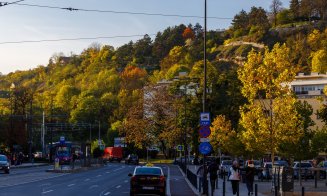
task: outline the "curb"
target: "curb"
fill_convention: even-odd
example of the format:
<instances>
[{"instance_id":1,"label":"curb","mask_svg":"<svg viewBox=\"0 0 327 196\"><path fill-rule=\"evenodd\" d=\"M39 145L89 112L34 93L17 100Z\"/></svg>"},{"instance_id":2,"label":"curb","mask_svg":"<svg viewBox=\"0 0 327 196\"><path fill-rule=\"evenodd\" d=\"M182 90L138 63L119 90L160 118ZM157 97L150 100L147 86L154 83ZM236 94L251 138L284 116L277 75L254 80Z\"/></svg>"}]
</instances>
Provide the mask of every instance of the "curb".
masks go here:
<instances>
[{"instance_id":1,"label":"curb","mask_svg":"<svg viewBox=\"0 0 327 196\"><path fill-rule=\"evenodd\" d=\"M100 166L99 164L99 166L83 167L82 167L75 169L66 170L62 170L58 169L60 170L50 169L46 170L46 172L59 173L76 173L90 170L95 169L102 167L104 166Z\"/></svg>"},{"instance_id":2,"label":"curb","mask_svg":"<svg viewBox=\"0 0 327 196\"><path fill-rule=\"evenodd\" d=\"M27 168L36 167L46 166L50 166L49 165L48 163L43 163L45 164L40 164L30 165L20 166L16 166L12 167L14 166L10 166L11 171L13 169Z\"/></svg>"}]
</instances>

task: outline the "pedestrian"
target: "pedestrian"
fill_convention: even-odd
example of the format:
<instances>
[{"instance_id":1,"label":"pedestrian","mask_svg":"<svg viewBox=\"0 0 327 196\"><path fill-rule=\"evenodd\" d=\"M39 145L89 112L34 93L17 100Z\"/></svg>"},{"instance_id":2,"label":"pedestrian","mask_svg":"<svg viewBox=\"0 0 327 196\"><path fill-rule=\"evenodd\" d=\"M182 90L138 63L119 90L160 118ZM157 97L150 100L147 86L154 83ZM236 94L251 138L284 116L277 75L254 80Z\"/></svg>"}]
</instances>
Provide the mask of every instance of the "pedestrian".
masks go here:
<instances>
[{"instance_id":1,"label":"pedestrian","mask_svg":"<svg viewBox=\"0 0 327 196\"><path fill-rule=\"evenodd\" d=\"M255 173L255 170L254 165L252 160L249 160L248 163L247 167L245 169L245 179L248 192L248 196L253 195L253 185Z\"/></svg>"},{"instance_id":2,"label":"pedestrian","mask_svg":"<svg viewBox=\"0 0 327 196\"><path fill-rule=\"evenodd\" d=\"M231 182L232 187L233 195L236 195L238 192L239 183L240 179L240 170L238 164L239 163L235 160L233 163L232 167L230 167L229 172L229 178L228 178Z\"/></svg>"},{"instance_id":3,"label":"pedestrian","mask_svg":"<svg viewBox=\"0 0 327 196\"><path fill-rule=\"evenodd\" d=\"M201 183L202 181L202 189L203 195L208 195L208 189L207 174L207 164L205 163L199 167L197 171L197 175L199 176L200 180Z\"/></svg>"},{"instance_id":4,"label":"pedestrian","mask_svg":"<svg viewBox=\"0 0 327 196\"><path fill-rule=\"evenodd\" d=\"M218 175L217 174L218 168L217 161L213 161L208 167L208 171L210 175L210 181L212 193L212 196L215 188L215 183L217 179Z\"/></svg>"}]
</instances>

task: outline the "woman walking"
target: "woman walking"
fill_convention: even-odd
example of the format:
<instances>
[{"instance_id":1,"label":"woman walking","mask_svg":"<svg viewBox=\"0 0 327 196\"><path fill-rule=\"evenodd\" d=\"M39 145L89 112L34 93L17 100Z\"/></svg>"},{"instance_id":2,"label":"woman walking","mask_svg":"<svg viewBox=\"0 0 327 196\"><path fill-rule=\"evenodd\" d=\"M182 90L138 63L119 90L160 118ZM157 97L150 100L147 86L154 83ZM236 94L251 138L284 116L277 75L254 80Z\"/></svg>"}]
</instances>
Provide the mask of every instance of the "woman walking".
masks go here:
<instances>
[{"instance_id":1,"label":"woman walking","mask_svg":"<svg viewBox=\"0 0 327 196\"><path fill-rule=\"evenodd\" d=\"M232 167L230 167L229 174L230 174L229 177L230 182L231 180L233 195L236 195L238 192L239 183L240 179L240 170L238 164L238 162L236 161L234 161Z\"/></svg>"},{"instance_id":2,"label":"woman walking","mask_svg":"<svg viewBox=\"0 0 327 196\"><path fill-rule=\"evenodd\" d=\"M249 160L248 163L247 167L245 169L245 179L248 192L248 196L253 195L253 186L255 171L254 165L252 160Z\"/></svg>"}]
</instances>

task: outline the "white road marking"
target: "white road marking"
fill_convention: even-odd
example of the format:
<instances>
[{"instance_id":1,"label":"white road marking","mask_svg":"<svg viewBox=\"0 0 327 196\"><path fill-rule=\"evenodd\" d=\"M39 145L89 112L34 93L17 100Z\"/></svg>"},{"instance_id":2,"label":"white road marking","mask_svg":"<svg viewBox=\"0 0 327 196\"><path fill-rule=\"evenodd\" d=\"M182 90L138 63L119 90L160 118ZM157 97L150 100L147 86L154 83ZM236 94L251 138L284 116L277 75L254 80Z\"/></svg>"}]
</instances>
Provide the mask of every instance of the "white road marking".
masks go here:
<instances>
[{"instance_id":1,"label":"white road marking","mask_svg":"<svg viewBox=\"0 0 327 196\"><path fill-rule=\"evenodd\" d=\"M105 173L109 174L111 172L108 171Z\"/></svg>"},{"instance_id":2,"label":"white road marking","mask_svg":"<svg viewBox=\"0 0 327 196\"><path fill-rule=\"evenodd\" d=\"M117 171L122 169L124 168L119 168L112 171Z\"/></svg>"},{"instance_id":3,"label":"white road marking","mask_svg":"<svg viewBox=\"0 0 327 196\"><path fill-rule=\"evenodd\" d=\"M83 181L89 181L91 179L88 178Z\"/></svg>"},{"instance_id":4,"label":"white road marking","mask_svg":"<svg viewBox=\"0 0 327 196\"><path fill-rule=\"evenodd\" d=\"M167 175L166 184L166 192L167 196L171 196L170 183L170 168L171 167L167 166L168 171Z\"/></svg>"},{"instance_id":5,"label":"white road marking","mask_svg":"<svg viewBox=\"0 0 327 196\"><path fill-rule=\"evenodd\" d=\"M117 189L121 187L121 185L119 185L116 187Z\"/></svg>"},{"instance_id":6,"label":"white road marking","mask_svg":"<svg viewBox=\"0 0 327 196\"><path fill-rule=\"evenodd\" d=\"M50 190L42 192L42 194L45 194L53 191L54 190Z\"/></svg>"},{"instance_id":7,"label":"white road marking","mask_svg":"<svg viewBox=\"0 0 327 196\"><path fill-rule=\"evenodd\" d=\"M70 185L66 185L69 187L76 185L74 184L68 184Z\"/></svg>"},{"instance_id":8,"label":"white road marking","mask_svg":"<svg viewBox=\"0 0 327 196\"><path fill-rule=\"evenodd\" d=\"M105 196L110 194L110 192L107 192L104 194Z\"/></svg>"},{"instance_id":9,"label":"white road marking","mask_svg":"<svg viewBox=\"0 0 327 196\"><path fill-rule=\"evenodd\" d=\"M127 180L123 181L126 183L129 181Z\"/></svg>"},{"instance_id":10,"label":"white road marking","mask_svg":"<svg viewBox=\"0 0 327 196\"><path fill-rule=\"evenodd\" d=\"M95 188L99 186L97 185L93 185L88 188L90 189Z\"/></svg>"},{"instance_id":11,"label":"white road marking","mask_svg":"<svg viewBox=\"0 0 327 196\"><path fill-rule=\"evenodd\" d=\"M97 177L101 177L103 175L97 175Z\"/></svg>"}]
</instances>

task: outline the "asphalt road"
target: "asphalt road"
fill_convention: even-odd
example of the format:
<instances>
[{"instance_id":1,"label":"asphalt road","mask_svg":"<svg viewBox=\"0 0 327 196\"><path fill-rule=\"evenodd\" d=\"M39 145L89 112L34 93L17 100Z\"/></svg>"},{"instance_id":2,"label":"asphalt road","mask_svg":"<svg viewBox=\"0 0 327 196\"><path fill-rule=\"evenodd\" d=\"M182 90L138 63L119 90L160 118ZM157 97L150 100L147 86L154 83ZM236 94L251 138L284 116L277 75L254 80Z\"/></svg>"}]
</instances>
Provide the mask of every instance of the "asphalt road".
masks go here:
<instances>
[{"instance_id":1,"label":"asphalt road","mask_svg":"<svg viewBox=\"0 0 327 196\"><path fill-rule=\"evenodd\" d=\"M128 173L132 173L135 167L136 166L115 163L111 163L103 167L92 169L78 173L66 174L68 173L54 173L46 172L44 171L50 167L46 166L33 168L25 168L13 170L12 169L9 175L0 173L0 196L36 196L40 195L45 196L72 196L70 195L88 196L129 195L130 187ZM172 179L167 187L168 189L167 194L171 193L171 195L183 195L182 192L189 191L192 196L192 191L186 186L185 188L185 181L183 189L189 189L187 190L182 190L175 183ZM168 177L168 181L170 178L170 170L172 169L174 178L176 178L176 166L161 165L165 173ZM171 190L170 187L176 187L176 190ZM181 180L176 183L181 183Z\"/></svg>"}]
</instances>

